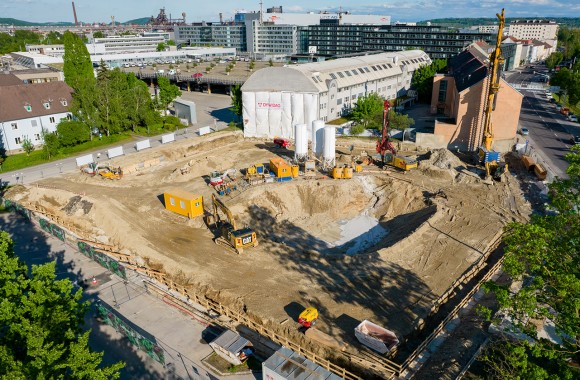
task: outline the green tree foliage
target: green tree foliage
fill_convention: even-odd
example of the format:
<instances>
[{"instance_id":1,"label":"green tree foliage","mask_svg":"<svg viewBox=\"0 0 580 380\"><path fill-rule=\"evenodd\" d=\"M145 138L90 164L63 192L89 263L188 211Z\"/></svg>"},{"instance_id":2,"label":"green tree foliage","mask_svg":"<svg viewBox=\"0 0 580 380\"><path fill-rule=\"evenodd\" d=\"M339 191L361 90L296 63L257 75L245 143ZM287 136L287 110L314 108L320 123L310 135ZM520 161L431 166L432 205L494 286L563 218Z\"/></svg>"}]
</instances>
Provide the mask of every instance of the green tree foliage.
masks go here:
<instances>
[{"instance_id":1,"label":"green tree foliage","mask_svg":"<svg viewBox=\"0 0 580 380\"><path fill-rule=\"evenodd\" d=\"M415 124L415 120L406 115L398 113L391 109L388 113L389 128L395 129L404 130L410 127Z\"/></svg>"},{"instance_id":2,"label":"green tree foliage","mask_svg":"<svg viewBox=\"0 0 580 380\"><path fill-rule=\"evenodd\" d=\"M78 121L65 119L60 122L57 126L57 134L60 145L65 147L70 146L74 146L84 142L88 141L90 137L90 131L84 123Z\"/></svg>"},{"instance_id":3,"label":"green tree foliage","mask_svg":"<svg viewBox=\"0 0 580 380\"><path fill-rule=\"evenodd\" d=\"M13 37L7 33L0 33L0 54L6 54L12 52L25 51L25 44L41 44L40 35L36 33L31 31L21 30L16 30Z\"/></svg>"},{"instance_id":4,"label":"green tree foliage","mask_svg":"<svg viewBox=\"0 0 580 380\"><path fill-rule=\"evenodd\" d=\"M158 101L160 109L165 110L167 107L173 100L181 95L180 89L175 85L170 83L169 79L165 77L161 76L157 78L159 90L159 97Z\"/></svg>"},{"instance_id":5,"label":"green tree foliage","mask_svg":"<svg viewBox=\"0 0 580 380\"><path fill-rule=\"evenodd\" d=\"M41 42L44 44L63 44L64 42L64 35L57 31L50 31Z\"/></svg>"},{"instance_id":6,"label":"green tree foliage","mask_svg":"<svg viewBox=\"0 0 580 380\"><path fill-rule=\"evenodd\" d=\"M580 146L576 145L566 157L570 164L567 170L568 179L555 179L549 188L551 215L533 216L529 224L513 223L507 225L504 238L506 254L503 269L512 279L522 281L521 289L515 294L510 293L509 288L493 282L486 284L486 289L494 291L500 308L506 311L517 328L535 340L534 344L519 342L503 341L491 347L490 353L482 358L493 372L500 373L497 378L529 379L558 378L580 378L580 373L569 366L569 361L580 362L577 340L580 336L580 194ZM562 341L562 345L556 345L546 340L538 339L535 325L527 322L529 318L538 320L551 319L556 327L555 332Z\"/></svg>"},{"instance_id":7,"label":"green tree foliage","mask_svg":"<svg viewBox=\"0 0 580 380\"><path fill-rule=\"evenodd\" d=\"M576 105L580 100L580 71L576 70L570 70L567 68L562 68L552 76L550 80L550 84L556 86L560 86L561 90L567 95L569 104L572 105Z\"/></svg>"},{"instance_id":8,"label":"green tree foliage","mask_svg":"<svg viewBox=\"0 0 580 380\"><path fill-rule=\"evenodd\" d=\"M43 151L45 156L49 159L54 156L58 154L58 151L60 147L60 143L56 132L49 132L45 129L42 130L43 146Z\"/></svg>"},{"instance_id":9,"label":"green tree foliage","mask_svg":"<svg viewBox=\"0 0 580 380\"><path fill-rule=\"evenodd\" d=\"M350 128L350 134L353 135L358 135L364 132L365 130L364 126L361 124L353 124Z\"/></svg>"},{"instance_id":10,"label":"green tree foliage","mask_svg":"<svg viewBox=\"0 0 580 380\"><path fill-rule=\"evenodd\" d=\"M274 63L272 59L270 59L269 62L268 61L270 67L273 67L274 65Z\"/></svg>"},{"instance_id":11,"label":"green tree foliage","mask_svg":"<svg viewBox=\"0 0 580 380\"><path fill-rule=\"evenodd\" d=\"M546 66L550 69L554 69L556 65L557 65L562 62L563 58L563 54L560 52L555 52L550 54L550 55L545 61Z\"/></svg>"},{"instance_id":12,"label":"green tree foliage","mask_svg":"<svg viewBox=\"0 0 580 380\"><path fill-rule=\"evenodd\" d=\"M243 112L242 94L241 87L240 85L234 85L231 90L231 95L230 93L231 100L231 104L230 111L232 111L238 120L242 118Z\"/></svg>"},{"instance_id":13,"label":"green tree foliage","mask_svg":"<svg viewBox=\"0 0 580 380\"><path fill-rule=\"evenodd\" d=\"M171 40L168 40L167 43L168 46L176 46L176 45L175 41Z\"/></svg>"},{"instance_id":14,"label":"green tree foliage","mask_svg":"<svg viewBox=\"0 0 580 380\"><path fill-rule=\"evenodd\" d=\"M383 109L384 100L376 93L371 93L367 95L359 97L351 113L351 118L359 124L362 125L364 129L382 129Z\"/></svg>"},{"instance_id":15,"label":"green tree foliage","mask_svg":"<svg viewBox=\"0 0 580 380\"><path fill-rule=\"evenodd\" d=\"M564 49L564 59L568 60L569 59L580 56L580 29L576 28L561 28L558 32L558 47Z\"/></svg>"},{"instance_id":16,"label":"green tree foliage","mask_svg":"<svg viewBox=\"0 0 580 380\"><path fill-rule=\"evenodd\" d=\"M414 72L412 80L412 88L416 90L420 101L423 102L430 102L433 89L433 78L436 73L441 73L445 71L447 66L447 60L439 59L434 59L430 65L424 66L421 67Z\"/></svg>"},{"instance_id":17,"label":"green tree foliage","mask_svg":"<svg viewBox=\"0 0 580 380\"><path fill-rule=\"evenodd\" d=\"M13 243L8 233L0 231L0 325L2 329L0 336L0 377L14 379L119 379L119 370L125 365L121 362L105 367L101 367L102 353L93 352L88 345L89 332L83 332L82 327L88 304L80 301L82 296L82 290L74 291L72 283L67 279L57 281L55 271L55 262L42 265L33 265L29 273L27 267L14 256Z\"/></svg>"},{"instance_id":18,"label":"green tree foliage","mask_svg":"<svg viewBox=\"0 0 580 380\"><path fill-rule=\"evenodd\" d=\"M95 31L93 34L93 38L105 38L105 36L103 32L101 31Z\"/></svg>"},{"instance_id":19,"label":"green tree foliage","mask_svg":"<svg viewBox=\"0 0 580 380\"><path fill-rule=\"evenodd\" d=\"M34 146L31 140L26 136L23 140L21 145L22 149L27 153L28 156L33 150L34 152Z\"/></svg>"},{"instance_id":20,"label":"green tree foliage","mask_svg":"<svg viewBox=\"0 0 580 380\"><path fill-rule=\"evenodd\" d=\"M159 52L165 51L166 44L162 42L161 42L159 43L158 44L156 50Z\"/></svg>"}]
</instances>

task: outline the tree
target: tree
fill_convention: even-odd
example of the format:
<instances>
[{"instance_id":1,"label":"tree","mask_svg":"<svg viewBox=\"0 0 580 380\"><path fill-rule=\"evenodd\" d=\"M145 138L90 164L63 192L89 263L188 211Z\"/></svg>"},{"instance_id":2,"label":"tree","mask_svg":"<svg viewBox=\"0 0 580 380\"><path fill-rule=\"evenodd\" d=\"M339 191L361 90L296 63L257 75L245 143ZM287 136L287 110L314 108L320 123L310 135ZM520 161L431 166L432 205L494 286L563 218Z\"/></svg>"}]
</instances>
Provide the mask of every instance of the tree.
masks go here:
<instances>
[{"instance_id":1,"label":"tree","mask_svg":"<svg viewBox=\"0 0 580 380\"><path fill-rule=\"evenodd\" d=\"M415 124L415 120L406 115L398 113L391 109L388 113L389 128L398 129L403 131L408 128Z\"/></svg>"},{"instance_id":2,"label":"tree","mask_svg":"<svg viewBox=\"0 0 580 380\"><path fill-rule=\"evenodd\" d=\"M2 331L0 335L0 377L15 379L119 379L119 370L125 365L121 362L105 367L101 367L102 353L93 352L88 345L89 332L83 332L84 316L88 307L88 302L81 302L82 290L75 291L69 279L57 280L55 272L55 261L42 265L33 265L29 273L27 266L14 256L13 243L8 233L0 231L0 324Z\"/></svg>"},{"instance_id":3,"label":"tree","mask_svg":"<svg viewBox=\"0 0 580 380\"><path fill-rule=\"evenodd\" d=\"M96 81L93 70L93 66L86 46L80 38L67 30L64 34L64 41L65 53L63 57L65 80L68 85L74 90L71 111L77 120L85 125L87 136L92 139L92 135L89 131L97 124L98 112L96 101Z\"/></svg>"},{"instance_id":4,"label":"tree","mask_svg":"<svg viewBox=\"0 0 580 380\"><path fill-rule=\"evenodd\" d=\"M26 136L25 136L22 142L21 147L27 154L28 157L32 151L34 151L35 148L31 140Z\"/></svg>"},{"instance_id":5,"label":"tree","mask_svg":"<svg viewBox=\"0 0 580 380\"><path fill-rule=\"evenodd\" d=\"M176 45L175 41L171 40L168 40L167 43L168 46L176 46Z\"/></svg>"},{"instance_id":6,"label":"tree","mask_svg":"<svg viewBox=\"0 0 580 380\"><path fill-rule=\"evenodd\" d=\"M57 134L54 132L49 132L43 128L42 131L42 137L44 142L43 146L43 150L47 159L49 159L57 154L60 146L60 143Z\"/></svg>"},{"instance_id":7,"label":"tree","mask_svg":"<svg viewBox=\"0 0 580 380\"><path fill-rule=\"evenodd\" d=\"M81 122L74 120L69 120L65 119L60 122L57 126L57 134L60 145L65 147L70 146L74 146L89 140L89 136L86 131L86 126Z\"/></svg>"},{"instance_id":8,"label":"tree","mask_svg":"<svg viewBox=\"0 0 580 380\"><path fill-rule=\"evenodd\" d=\"M231 88L231 93L230 95L232 103L231 104L230 111L232 111L238 120L242 118L243 112L242 94L241 87L238 83Z\"/></svg>"},{"instance_id":9,"label":"tree","mask_svg":"<svg viewBox=\"0 0 580 380\"><path fill-rule=\"evenodd\" d=\"M175 85L170 83L169 79L162 76L157 78L159 89L159 107L164 110L167 109L168 106L173 100L181 95L180 89Z\"/></svg>"},{"instance_id":10,"label":"tree","mask_svg":"<svg viewBox=\"0 0 580 380\"><path fill-rule=\"evenodd\" d=\"M93 34L93 38L105 38L105 36L103 32L101 31L95 31Z\"/></svg>"},{"instance_id":11,"label":"tree","mask_svg":"<svg viewBox=\"0 0 580 380\"><path fill-rule=\"evenodd\" d=\"M273 60L270 58L269 62L269 66L271 67L274 66Z\"/></svg>"},{"instance_id":12,"label":"tree","mask_svg":"<svg viewBox=\"0 0 580 380\"><path fill-rule=\"evenodd\" d=\"M352 119L356 121L363 126L364 129L368 129L373 128L378 129L382 129L382 120L384 100L376 93L372 93L358 98L351 114Z\"/></svg>"},{"instance_id":13,"label":"tree","mask_svg":"<svg viewBox=\"0 0 580 380\"><path fill-rule=\"evenodd\" d=\"M419 67L413 74L411 85L417 91L418 95L420 101L425 102L430 102L432 94L433 86L433 78L436 73L439 73L444 71L447 65L447 61L440 59L435 59L430 65Z\"/></svg>"},{"instance_id":14,"label":"tree","mask_svg":"<svg viewBox=\"0 0 580 380\"><path fill-rule=\"evenodd\" d=\"M249 64L249 70L252 71L254 70L255 66L255 61L253 60L251 60Z\"/></svg>"},{"instance_id":15,"label":"tree","mask_svg":"<svg viewBox=\"0 0 580 380\"><path fill-rule=\"evenodd\" d=\"M563 54L559 52L553 52L555 53L551 53L549 57L545 60L546 67L550 69L554 69L556 65L558 65L563 59Z\"/></svg>"},{"instance_id":16,"label":"tree","mask_svg":"<svg viewBox=\"0 0 580 380\"><path fill-rule=\"evenodd\" d=\"M528 224L512 223L507 226L504 235L505 249L504 272L514 280L521 281L521 288L516 294L510 293L509 287L492 282L486 284L485 289L495 294L499 307L507 313L515 327L533 339L533 343L517 341L501 341L490 347L491 352L483 356L482 360L490 369L504 378L579 378L580 372L572 369L568 362L580 363L580 212L580 146L576 145L566 157L570 164L567 170L568 179L555 179L549 187L549 213L545 215L534 215ZM535 325L527 320L545 320L548 317L555 325L555 332L563 343L558 345L544 339L539 339ZM526 361L524 366L513 363Z\"/></svg>"},{"instance_id":17,"label":"tree","mask_svg":"<svg viewBox=\"0 0 580 380\"><path fill-rule=\"evenodd\" d=\"M161 42L159 43L158 44L156 50L159 52L165 51L165 47L166 47L165 43Z\"/></svg>"}]
</instances>

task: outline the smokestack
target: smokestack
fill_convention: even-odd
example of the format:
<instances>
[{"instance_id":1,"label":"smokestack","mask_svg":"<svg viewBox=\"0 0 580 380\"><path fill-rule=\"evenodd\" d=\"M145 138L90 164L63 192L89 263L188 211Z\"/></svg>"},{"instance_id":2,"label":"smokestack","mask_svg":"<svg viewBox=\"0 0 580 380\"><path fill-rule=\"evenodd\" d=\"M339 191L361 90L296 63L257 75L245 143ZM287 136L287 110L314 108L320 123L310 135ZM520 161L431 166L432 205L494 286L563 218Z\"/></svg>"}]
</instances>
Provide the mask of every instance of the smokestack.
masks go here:
<instances>
[{"instance_id":1,"label":"smokestack","mask_svg":"<svg viewBox=\"0 0 580 380\"><path fill-rule=\"evenodd\" d=\"M223 24L223 15L220 11L219 16L220 25L221 24Z\"/></svg>"},{"instance_id":2,"label":"smokestack","mask_svg":"<svg viewBox=\"0 0 580 380\"><path fill-rule=\"evenodd\" d=\"M74 16L75 26L78 26L79 25L78 22L74 1L72 1L72 5L73 13Z\"/></svg>"}]
</instances>

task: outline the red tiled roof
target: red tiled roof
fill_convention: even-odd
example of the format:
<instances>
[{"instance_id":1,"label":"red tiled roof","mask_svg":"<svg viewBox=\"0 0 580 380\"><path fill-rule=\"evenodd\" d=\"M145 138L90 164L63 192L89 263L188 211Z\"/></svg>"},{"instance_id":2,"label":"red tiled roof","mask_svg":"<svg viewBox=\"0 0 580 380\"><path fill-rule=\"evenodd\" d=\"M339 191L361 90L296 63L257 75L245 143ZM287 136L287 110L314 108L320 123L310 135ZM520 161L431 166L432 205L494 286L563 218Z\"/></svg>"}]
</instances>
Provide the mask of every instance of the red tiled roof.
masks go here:
<instances>
[{"instance_id":1,"label":"red tiled roof","mask_svg":"<svg viewBox=\"0 0 580 380\"><path fill-rule=\"evenodd\" d=\"M54 82L31 84L22 84L6 86L0 86L0 122L24 119L32 117L44 116L68 112L72 97L73 90L65 82L59 81ZM49 103L51 108L47 109L43 103ZM25 106L30 106L32 111L28 112L26 109Z\"/></svg>"}]
</instances>

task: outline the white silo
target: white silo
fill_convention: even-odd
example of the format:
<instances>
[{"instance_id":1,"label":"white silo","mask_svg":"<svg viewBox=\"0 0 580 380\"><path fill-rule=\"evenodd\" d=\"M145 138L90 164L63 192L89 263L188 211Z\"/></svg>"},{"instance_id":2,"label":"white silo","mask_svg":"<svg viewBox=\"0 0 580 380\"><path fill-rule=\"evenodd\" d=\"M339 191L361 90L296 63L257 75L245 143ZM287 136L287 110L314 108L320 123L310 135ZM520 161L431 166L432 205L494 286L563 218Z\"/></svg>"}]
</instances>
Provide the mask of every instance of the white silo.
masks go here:
<instances>
[{"instance_id":1,"label":"white silo","mask_svg":"<svg viewBox=\"0 0 580 380\"><path fill-rule=\"evenodd\" d=\"M325 123L321 120L315 120L312 124L312 152L314 156L319 158L323 154L324 136L324 129Z\"/></svg>"},{"instance_id":2,"label":"white silo","mask_svg":"<svg viewBox=\"0 0 580 380\"><path fill-rule=\"evenodd\" d=\"M323 160L322 158L323 166L328 169L335 166L335 150L336 134L336 130L334 126L325 126L324 129Z\"/></svg>"},{"instance_id":3,"label":"white silo","mask_svg":"<svg viewBox=\"0 0 580 380\"><path fill-rule=\"evenodd\" d=\"M308 133L306 124L295 124L295 161L300 162L304 161L308 159Z\"/></svg>"}]
</instances>

